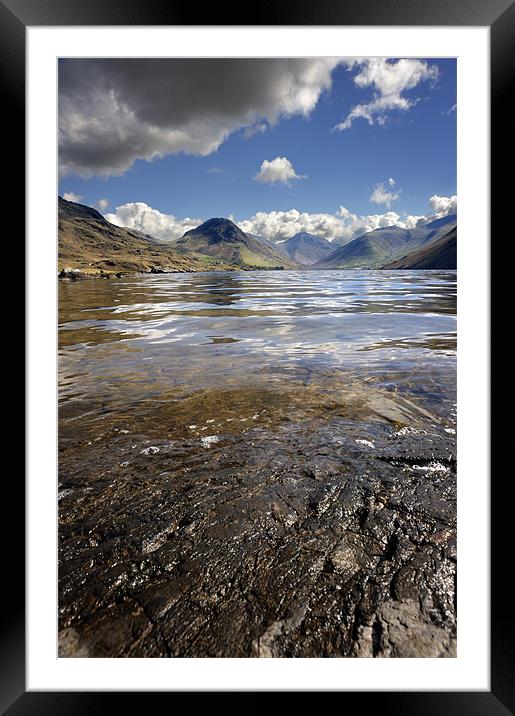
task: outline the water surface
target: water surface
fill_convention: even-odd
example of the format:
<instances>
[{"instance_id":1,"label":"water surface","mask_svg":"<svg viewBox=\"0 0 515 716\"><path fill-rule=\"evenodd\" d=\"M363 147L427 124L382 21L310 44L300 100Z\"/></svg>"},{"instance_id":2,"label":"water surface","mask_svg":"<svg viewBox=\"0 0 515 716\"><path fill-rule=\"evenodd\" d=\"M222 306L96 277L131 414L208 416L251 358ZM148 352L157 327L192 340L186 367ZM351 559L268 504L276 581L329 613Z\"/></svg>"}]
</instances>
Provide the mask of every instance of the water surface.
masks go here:
<instances>
[{"instance_id":1,"label":"water surface","mask_svg":"<svg viewBox=\"0 0 515 716\"><path fill-rule=\"evenodd\" d=\"M455 431L456 273L357 270L180 274L59 283L59 642L61 655L112 657L307 657L376 656L379 640L371 625L392 623L384 656L455 656Z\"/></svg>"},{"instance_id":2,"label":"water surface","mask_svg":"<svg viewBox=\"0 0 515 716\"><path fill-rule=\"evenodd\" d=\"M273 271L173 274L59 284L59 343L60 399L62 420L120 410L133 414L150 401L179 398L200 390L252 388L279 391L289 385L323 383L328 391L332 382L357 380L414 396L432 409L450 416L454 408L456 333L456 273L437 271Z\"/></svg>"}]
</instances>

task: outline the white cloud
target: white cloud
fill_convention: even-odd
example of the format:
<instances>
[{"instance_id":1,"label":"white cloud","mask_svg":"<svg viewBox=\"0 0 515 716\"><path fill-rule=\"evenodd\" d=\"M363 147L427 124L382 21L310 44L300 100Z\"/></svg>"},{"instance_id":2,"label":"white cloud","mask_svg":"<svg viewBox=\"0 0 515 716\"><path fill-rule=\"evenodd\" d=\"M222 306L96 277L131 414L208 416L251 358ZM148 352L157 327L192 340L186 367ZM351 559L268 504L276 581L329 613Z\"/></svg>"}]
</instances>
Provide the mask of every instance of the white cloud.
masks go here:
<instances>
[{"instance_id":1,"label":"white cloud","mask_svg":"<svg viewBox=\"0 0 515 716\"><path fill-rule=\"evenodd\" d=\"M188 230L196 227L202 223L202 219L185 218L179 219L172 215L162 213L143 202L134 202L117 207L114 213L109 213L104 216L108 221L118 226L134 229L160 239L173 240L181 237Z\"/></svg>"},{"instance_id":2,"label":"white cloud","mask_svg":"<svg viewBox=\"0 0 515 716\"><path fill-rule=\"evenodd\" d=\"M338 237L348 241L376 229L394 225L409 229L415 228L419 224L429 221L436 216L417 216L413 215L403 216L392 210L381 214L359 215L353 213L342 205L335 214L327 213L315 213L299 212L296 208L285 211L259 212L249 219L236 222L243 231L262 236L269 239L279 241L284 240L299 232L303 231L323 237L331 241Z\"/></svg>"},{"instance_id":3,"label":"white cloud","mask_svg":"<svg viewBox=\"0 0 515 716\"><path fill-rule=\"evenodd\" d=\"M248 219L236 222L243 231L261 236L273 240L279 241L284 240L299 232L308 232L331 240L341 233L342 222L336 215L324 213L313 213L301 212L296 209L284 211L258 212Z\"/></svg>"},{"instance_id":4,"label":"white cloud","mask_svg":"<svg viewBox=\"0 0 515 716\"><path fill-rule=\"evenodd\" d=\"M98 200L97 205L98 207L101 212L105 212L110 203L108 199L103 198Z\"/></svg>"},{"instance_id":5,"label":"white cloud","mask_svg":"<svg viewBox=\"0 0 515 716\"><path fill-rule=\"evenodd\" d=\"M276 124L281 118L297 115L309 116L323 92L331 88L331 73L340 60L335 58L185 59L88 59L59 60L59 157L61 174L73 172L82 176L123 174L137 159L149 160L170 154L183 153L205 156L215 151L234 130Z\"/></svg>"},{"instance_id":6,"label":"white cloud","mask_svg":"<svg viewBox=\"0 0 515 716\"><path fill-rule=\"evenodd\" d=\"M449 197L434 195L429 200L430 206L436 218L441 218L449 214L457 213L457 196L455 195Z\"/></svg>"},{"instance_id":7,"label":"white cloud","mask_svg":"<svg viewBox=\"0 0 515 716\"><path fill-rule=\"evenodd\" d=\"M338 214L342 218L343 229L340 235L346 238L351 239L379 228L395 225L409 230L432 221L457 212L457 196L446 197L434 195L429 200L430 212L424 215L401 215L394 211L389 211L383 214L376 214L361 216L352 213L344 207L340 207Z\"/></svg>"},{"instance_id":8,"label":"white cloud","mask_svg":"<svg viewBox=\"0 0 515 716\"><path fill-rule=\"evenodd\" d=\"M420 225L427 223L434 218L429 215L407 215L403 217L403 222L404 228L409 229L407 230L413 229Z\"/></svg>"},{"instance_id":9,"label":"white cloud","mask_svg":"<svg viewBox=\"0 0 515 716\"><path fill-rule=\"evenodd\" d=\"M418 99L406 97L403 93L414 88L422 82L427 81L435 82L439 74L437 67L421 60L415 59L408 59L390 60L386 58L348 58L345 63L350 71L357 67L359 71L353 78L356 85L361 88L372 88L373 94L372 99L367 103L355 105L344 120L335 126L335 130L344 130L350 128L354 120L360 118L365 119L371 125L377 124L381 125L386 123L389 114L392 110L407 111L417 103Z\"/></svg>"},{"instance_id":10,"label":"white cloud","mask_svg":"<svg viewBox=\"0 0 515 716\"><path fill-rule=\"evenodd\" d=\"M63 194L63 198L67 201L73 202L76 203L80 202L83 198L83 195L81 195L71 192L66 192L64 193Z\"/></svg>"},{"instance_id":11,"label":"white cloud","mask_svg":"<svg viewBox=\"0 0 515 716\"><path fill-rule=\"evenodd\" d=\"M265 123L258 123L256 124L245 128L243 132L243 136L248 139L258 134L262 134L266 132L269 126Z\"/></svg>"},{"instance_id":12,"label":"white cloud","mask_svg":"<svg viewBox=\"0 0 515 716\"><path fill-rule=\"evenodd\" d=\"M419 225L444 216L456 212L456 197L435 196L428 200L432 211L426 215L402 215L394 211L367 215L356 215L342 205L335 213L315 213L301 212L295 208L285 211L258 212L249 218L240 220L234 217L229 217L245 232L257 235L275 241L282 241L300 232L307 232L331 240L340 237L348 241L376 229L394 225L411 230ZM124 204L117 208L115 213L106 214L106 219L117 225L135 229L160 239L171 240L179 238L187 231L200 225L204 219L177 218L173 215L164 214L142 202Z\"/></svg>"},{"instance_id":13,"label":"white cloud","mask_svg":"<svg viewBox=\"0 0 515 716\"><path fill-rule=\"evenodd\" d=\"M259 172L253 177L255 181L262 183L274 184L275 183L283 183L288 184L290 180L295 180L307 177L298 175L290 161L285 157L277 157L271 161L265 160L261 164Z\"/></svg>"},{"instance_id":14,"label":"white cloud","mask_svg":"<svg viewBox=\"0 0 515 716\"><path fill-rule=\"evenodd\" d=\"M378 204L383 204L390 208L391 202L398 200L401 194L401 190L398 191L390 190L386 187L386 182L381 182L383 183L376 184L369 198L370 202ZM395 186L395 181L393 178L389 178L387 183L391 187Z\"/></svg>"},{"instance_id":15,"label":"white cloud","mask_svg":"<svg viewBox=\"0 0 515 716\"><path fill-rule=\"evenodd\" d=\"M338 214L341 218L342 224L342 229L340 236L350 240L364 234L379 228L396 225L406 228L399 214L393 211L389 211L382 214L358 215L351 212L346 208L341 205Z\"/></svg>"}]
</instances>

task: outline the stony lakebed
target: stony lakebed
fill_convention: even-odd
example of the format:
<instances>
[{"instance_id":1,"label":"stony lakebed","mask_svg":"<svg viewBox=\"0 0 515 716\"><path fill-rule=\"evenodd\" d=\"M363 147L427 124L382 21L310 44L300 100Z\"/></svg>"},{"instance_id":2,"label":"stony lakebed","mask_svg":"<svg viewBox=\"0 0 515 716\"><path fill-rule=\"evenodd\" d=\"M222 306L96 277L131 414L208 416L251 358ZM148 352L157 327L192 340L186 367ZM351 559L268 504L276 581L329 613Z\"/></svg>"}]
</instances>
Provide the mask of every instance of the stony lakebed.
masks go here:
<instances>
[{"instance_id":1,"label":"stony lakebed","mask_svg":"<svg viewBox=\"0 0 515 716\"><path fill-rule=\"evenodd\" d=\"M456 274L452 272L335 271L327 272L286 271L152 276L70 283L60 287L59 477L56 490L59 509L59 654L63 657L452 657L456 655Z\"/></svg>"}]
</instances>

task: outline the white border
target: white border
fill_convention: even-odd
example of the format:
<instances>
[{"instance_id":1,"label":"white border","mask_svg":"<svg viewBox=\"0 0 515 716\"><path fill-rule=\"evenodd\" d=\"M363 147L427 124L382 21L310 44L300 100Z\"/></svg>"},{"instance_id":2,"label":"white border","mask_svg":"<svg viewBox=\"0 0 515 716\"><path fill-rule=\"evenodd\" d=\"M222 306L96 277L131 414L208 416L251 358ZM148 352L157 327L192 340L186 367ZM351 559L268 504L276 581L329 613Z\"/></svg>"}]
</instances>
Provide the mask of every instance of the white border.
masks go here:
<instances>
[{"instance_id":1,"label":"white border","mask_svg":"<svg viewBox=\"0 0 515 716\"><path fill-rule=\"evenodd\" d=\"M27 206L28 248L28 471L27 690L219 690L226 689L459 690L489 690L489 556L488 340L489 284L489 28L268 27L262 28L136 28L44 28L27 28L28 64L27 118L28 122ZM56 358L54 341L56 321L56 57L61 56L196 56L226 55L229 47L231 56L458 56L458 179L460 239L458 243L459 287L458 350L458 518L458 657L454 659L224 659L57 659L55 485L56 463Z\"/></svg>"}]
</instances>

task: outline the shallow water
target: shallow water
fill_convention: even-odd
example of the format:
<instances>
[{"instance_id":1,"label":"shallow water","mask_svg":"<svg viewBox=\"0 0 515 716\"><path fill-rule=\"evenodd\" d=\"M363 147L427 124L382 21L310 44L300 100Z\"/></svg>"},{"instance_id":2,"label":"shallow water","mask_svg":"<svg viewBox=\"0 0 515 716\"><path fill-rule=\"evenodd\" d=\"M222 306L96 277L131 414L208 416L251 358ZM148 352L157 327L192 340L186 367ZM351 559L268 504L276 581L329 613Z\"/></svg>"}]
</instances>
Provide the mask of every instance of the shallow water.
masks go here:
<instances>
[{"instance_id":1,"label":"shallow water","mask_svg":"<svg viewBox=\"0 0 515 716\"><path fill-rule=\"evenodd\" d=\"M309 385L322 381L328 390L332 381L363 380L382 387L411 394L436 411L452 412L455 388L456 317L456 272L424 271L356 271L280 271L174 274L59 284L59 362L61 415L76 418L83 412L127 410L137 414L138 404L171 396L188 395L201 389L272 388L276 391L291 384Z\"/></svg>"},{"instance_id":2,"label":"shallow water","mask_svg":"<svg viewBox=\"0 0 515 716\"><path fill-rule=\"evenodd\" d=\"M455 656L455 500L456 273L356 271L179 274L59 283L59 643L62 656L215 657ZM382 646L372 638L372 623L397 624Z\"/></svg>"}]
</instances>

